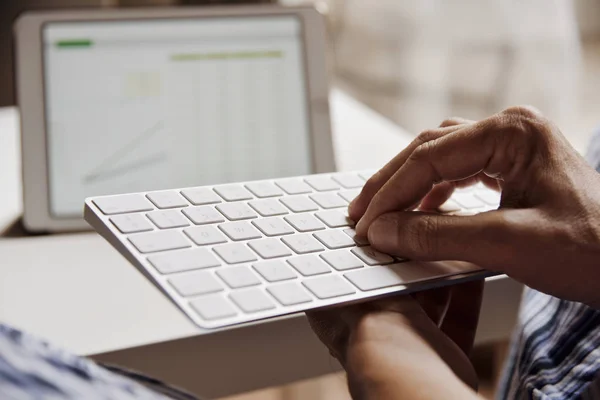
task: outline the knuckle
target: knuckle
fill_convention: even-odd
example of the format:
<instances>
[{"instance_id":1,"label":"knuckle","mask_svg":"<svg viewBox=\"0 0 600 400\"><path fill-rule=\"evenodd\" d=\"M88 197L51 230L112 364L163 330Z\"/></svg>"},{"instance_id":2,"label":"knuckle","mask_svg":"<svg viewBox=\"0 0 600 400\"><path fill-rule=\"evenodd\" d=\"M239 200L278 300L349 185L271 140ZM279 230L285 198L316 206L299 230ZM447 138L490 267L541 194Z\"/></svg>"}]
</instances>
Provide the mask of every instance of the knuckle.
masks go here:
<instances>
[{"instance_id":1,"label":"knuckle","mask_svg":"<svg viewBox=\"0 0 600 400\"><path fill-rule=\"evenodd\" d=\"M443 127L447 127L459 125L463 124L463 120L456 117L445 118L440 124L440 127L445 128Z\"/></svg>"},{"instance_id":2,"label":"knuckle","mask_svg":"<svg viewBox=\"0 0 600 400\"><path fill-rule=\"evenodd\" d=\"M503 147L509 150L509 154L529 155L536 152L533 150L543 148L551 141L555 131L553 124L542 115L539 111L532 107L528 106L511 107L496 115L493 123L499 128L494 130L494 138L498 146L497 148Z\"/></svg>"},{"instance_id":3,"label":"knuckle","mask_svg":"<svg viewBox=\"0 0 600 400\"><path fill-rule=\"evenodd\" d=\"M365 195L369 197L373 197L377 191L378 191L381 186L381 182L382 178L380 172L378 171L377 173L367 180L361 191L361 196Z\"/></svg>"},{"instance_id":4,"label":"knuckle","mask_svg":"<svg viewBox=\"0 0 600 400\"><path fill-rule=\"evenodd\" d=\"M530 106L515 106L504 110L501 114L501 120L509 128L509 132L532 139L538 139L541 137L547 136L552 130L547 128L551 126L551 124L538 110Z\"/></svg>"},{"instance_id":5,"label":"knuckle","mask_svg":"<svg viewBox=\"0 0 600 400\"><path fill-rule=\"evenodd\" d=\"M377 330L377 329L380 324L375 312L370 312L372 313L367 313L361 317L356 326L356 330L355 331L358 337L365 338L363 337L369 336L369 334Z\"/></svg>"},{"instance_id":6,"label":"knuckle","mask_svg":"<svg viewBox=\"0 0 600 400\"><path fill-rule=\"evenodd\" d=\"M533 119L542 118L542 113L538 109L532 106L528 105L520 105L518 106L513 106L506 109L501 113L508 115L524 117L526 118Z\"/></svg>"},{"instance_id":7,"label":"knuckle","mask_svg":"<svg viewBox=\"0 0 600 400\"><path fill-rule=\"evenodd\" d=\"M436 141L428 141L418 146L413 152L409 158L413 161L417 161L417 162L429 159L436 146Z\"/></svg>"},{"instance_id":8,"label":"knuckle","mask_svg":"<svg viewBox=\"0 0 600 400\"><path fill-rule=\"evenodd\" d=\"M417 136L417 138L419 145L419 146L431 141L432 140L436 139L440 135L439 131L438 131L434 129L431 129L423 131Z\"/></svg>"}]
</instances>

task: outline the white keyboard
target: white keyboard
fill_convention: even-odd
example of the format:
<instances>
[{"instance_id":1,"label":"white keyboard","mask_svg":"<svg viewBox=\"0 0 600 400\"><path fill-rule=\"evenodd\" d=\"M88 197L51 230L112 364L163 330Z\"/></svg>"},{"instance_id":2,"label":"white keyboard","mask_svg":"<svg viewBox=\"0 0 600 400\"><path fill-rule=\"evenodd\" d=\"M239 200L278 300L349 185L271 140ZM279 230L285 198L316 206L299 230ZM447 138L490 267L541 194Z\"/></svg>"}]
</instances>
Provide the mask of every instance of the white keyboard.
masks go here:
<instances>
[{"instance_id":1,"label":"white keyboard","mask_svg":"<svg viewBox=\"0 0 600 400\"><path fill-rule=\"evenodd\" d=\"M422 290L488 274L472 264L456 262L423 263L403 260L379 252L354 236L353 223L347 216L347 206L373 172L319 174L301 177L90 198L85 201L85 219L147 277L156 285L198 325L204 328L215 328L298 312L330 305L357 301L394 292ZM499 195L479 185L469 189L458 190L439 211L454 214L469 214L495 209L499 203Z\"/></svg>"}]
</instances>

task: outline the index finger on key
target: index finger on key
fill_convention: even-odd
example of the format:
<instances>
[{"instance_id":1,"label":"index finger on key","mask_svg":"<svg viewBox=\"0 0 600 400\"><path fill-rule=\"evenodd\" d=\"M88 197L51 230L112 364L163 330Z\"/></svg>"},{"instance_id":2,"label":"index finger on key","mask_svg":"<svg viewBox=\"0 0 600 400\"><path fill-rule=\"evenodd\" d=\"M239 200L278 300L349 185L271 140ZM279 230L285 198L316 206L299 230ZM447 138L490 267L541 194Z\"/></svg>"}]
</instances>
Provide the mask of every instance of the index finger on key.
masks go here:
<instances>
[{"instance_id":1,"label":"index finger on key","mask_svg":"<svg viewBox=\"0 0 600 400\"><path fill-rule=\"evenodd\" d=\"M356 233L360 236L365 236L371 223L379 216L388 212L405 210L417 203L431 190L434 185L443 181L453 181L467 178L483 171L493 155L495 144L493 140L489 140L488 130L489 122L484 120L475 124L467 125L462 125L450 135L445 135L417 146L398 170L386 181L372 198L356 227Z\"/></svg>"},{"instance_id":2,"label":"index finger on key","mask_svg":"<svg viewBox=\"0 0 600 400\"><path fill-rule=\"evenodd\" d=\"M443 121L439 128L428 130L423 132L416 138L403 150L368 180L361 192L352 202L349 207L349 216L352 220L357 221L361 219L373 197L407 160L416 148L429 141L434 140L457 130L463 125L472 122L470 121L454 118Z\"/></svg>"}]
</instances>

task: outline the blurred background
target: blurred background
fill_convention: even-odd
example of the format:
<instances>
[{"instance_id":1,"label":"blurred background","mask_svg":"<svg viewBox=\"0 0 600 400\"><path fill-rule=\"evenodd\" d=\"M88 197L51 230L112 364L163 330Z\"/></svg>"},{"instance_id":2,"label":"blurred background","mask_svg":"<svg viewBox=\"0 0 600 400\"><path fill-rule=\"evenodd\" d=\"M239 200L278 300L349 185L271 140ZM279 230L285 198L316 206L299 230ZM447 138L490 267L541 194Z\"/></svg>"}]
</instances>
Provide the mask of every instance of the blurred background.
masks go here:
<instances>
[{"instance_id":1,"label":"blurred background","mask_svg":"<svg viewBox=\"0 0 600 400\"><path fill-rule=\"evenodd\" d=\"M284 4L315 4L328 15L332 73L334 83L410 131L417 132L433 125L451 115L478 119L513 104L533 104L558 123L578 150L583 151L591 131L599 121L597 108L600 103L600 0L594 0L435 0L279 0ZM278 2L272 0L1 0L0 8L0 106L15 103L12 77L11 24L17 14L26 9L44 9L64 7L113 7L187 5L194 4Z\"/></svg>"},{"instance_id":2,"label":"blurred background","mask_svg":"<svg viewBox=\"0 0 600 400\"><path fill-rule=\"evenodd\" d=\"M480 119L511 105L532 104L558 123L573 145L582 153L594 128L600 125L600 0L319 0L315 1L281 0L286 5L314 4L328 16L331 82L409 131L416 133L452 116ZM118 7L234 3L229 1L175 0L0 0L0 106L14 104L11 26L15 17L23 10L74 7ZM281 400L310 399L349 399L343 374L333 374L322 378L236 397L236 400L265 399ZM505 342L477 350L474 357L483 383L482 390L490 396L496 383L506 349ZM259 4L260 0L246 1Z\"/></svg>"}]
</instances>

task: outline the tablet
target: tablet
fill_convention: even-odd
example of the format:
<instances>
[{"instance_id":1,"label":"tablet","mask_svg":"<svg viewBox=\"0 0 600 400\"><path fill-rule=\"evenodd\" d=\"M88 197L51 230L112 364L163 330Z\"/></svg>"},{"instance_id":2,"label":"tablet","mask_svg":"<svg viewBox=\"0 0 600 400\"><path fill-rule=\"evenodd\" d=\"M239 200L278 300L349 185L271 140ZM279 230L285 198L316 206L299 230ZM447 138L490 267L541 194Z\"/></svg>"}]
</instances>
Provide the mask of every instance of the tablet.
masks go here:
<instances>
[{"instance_id":1,"label":"tablet","mask_svg":"<svg viewBox=\"0 0 600 400\"><path fill-rule=\"evenodd\" d=\"M324 25L322 16L312 8L286 8L275 6L172 8L38 12L24 14L15 24L17 93L21 116L24 205L23 223L28 230L56 232L89 228L82 218L84 198L92 196L271 178L331 171L335 170L329 120Z\"/></svg>"}]
</instances>

